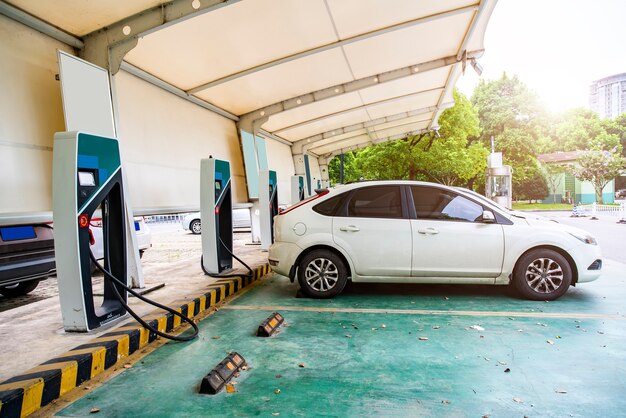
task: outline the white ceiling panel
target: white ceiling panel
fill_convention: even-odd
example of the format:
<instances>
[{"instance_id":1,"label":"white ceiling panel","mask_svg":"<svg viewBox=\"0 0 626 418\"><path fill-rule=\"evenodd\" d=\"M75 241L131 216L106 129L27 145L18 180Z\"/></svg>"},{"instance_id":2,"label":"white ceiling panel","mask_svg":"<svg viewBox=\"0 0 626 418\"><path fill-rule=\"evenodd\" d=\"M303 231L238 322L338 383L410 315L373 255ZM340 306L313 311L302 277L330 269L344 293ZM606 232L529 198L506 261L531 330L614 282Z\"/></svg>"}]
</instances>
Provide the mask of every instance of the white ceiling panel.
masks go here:
<instances>
[{"instance_id":1,"label":"white ceiling panel","mask_svg":"<svg viewBox=\"0 0 626 418\"><path fill-rule=\"evenodd\" d=\"M362 109L361 109L345 113L319 121L314 121L298 127L284 131L279 134L282 137L291 141L294 141L312 136L320 133L329 131L361 122L369 120L369 115Z\"/></svg>"},{"instance_id":2,"label":"white ceiling panel","mask_svg":"<svg viewBox=\"0 0 626 418\"><path fill-rule=\"evenodd\" d=\"M393 0L393 2L376 0L329 0L328 4L339 35L343 39L370 31L374 28L384 28L402 22L433 15L479 3L477 0L439 0L435 1Z\"/></svg>"},{"instance_id":3,"label":"white ceiling panel","mask_svg":"<svg viewBox=\"0 0 626 418\"><path fill-rule=\"evenodd\" d=\"M343 47L356 79L415 64L449 56L456 55L473 16L472 11L444 19L438 20L397 31L387 33L355 43Z\"/></svg>"},{"instance_id":4,"label":"white ceiling panel","mask_svg":"<svg viewBox=\"0 0 626 418\"><path fill-rule=\"evenodd\" d=\"M326 145L321 147L311 148L310 151L318 155L323 155L331 152L337 149L340 149L363 143L369 142L373 139L367 135L363 135L351 138L331 144Z\"/></svg>"},{"instance_id":5,"label":"white ceiling panel","mask_svg":"<svg viewBox=\"0 0 626 418\"><path fill-rule=\"evenodd\" d=\"M414 94L403 98L385 103L374 105L368 107L368 113L372 119L383 117L403 112L435 106L443 90L444 89L435 89L437 90Z\"/></svg>"},{"instance_id":6,"label":"white ceiling panel","mask_svg":"<svg viewBox=\"0 0 626 418\"><path fill-rule=\"evenodd\" d=\"M410 132L427 128L431 120L427 120L425 121L420 121L409 124L405 124L385 129L378 130L371 135L377 139L383 139L392 136L401 134L405 134Z\"/></svg>"},{"instance_id":7,"label":"white ceiling panel","mask_svg":"<svg viewBox=\"0 0 626 418\"><path fill-rule=\"evenodd\" d=\"M125 56L127 61L185 90L258 65L305 50L338 41L323 0L244 0L185 21L148 35L141 39L138 46ZM170 65L177 61L180 65Z\"/></svg>"},{"instance_id":8,"label":"white ceiling panel","mask_svg":"<svg viewBox=\"0 0 626 418\"><path fill-rule=\"evenodd\" d=\"M330 144L349 139L352 139L356 137L368 136L366 129L362 129L357 131L356 131L345 134L339 135L307 144L305 145L305 149L312 149L321 147Z\"/></svg>"},{"instance_id":9,"label":"white ceiling panel","mask_svg":"<svg viewBox=\"0 0 626 418\"><path fill-rule=\"evenodd\" d=\"M104 1L68 0L8 0L7 2L35 16L76 36L81 36L138 13L142 11L167 2L163 0L108 0Z\"/></svg>"},{"instance_id":10,"label":"white ceiling panel","mask_svg":"<svg viewBox=\"0 0 626 418\"><path fill-rule=\"evenodd\" d=\"M263 127L268 130L274 132L304 121L312 120L323 116L350 109L362 106L362 102L358 92L353 92L303 106L288 110L273 116L269 120Z\"/></svg>"},{"instance_id":11,"label":"white ceiling panel","mask_svg":"<svg viewBox=\"0 0 626 418\"><path fill-rule=\"evenodd\" d=\"M385 83L382 83L369 88L364 89L360 91L361 96L366 104L377 102L384 100L390 97L396 97L407 94L431 89L434 87L444 87L451 67L444 67L439 69L428 71Z\"/></svg>"},{"instance_id":12,"label":"white ceiling panel","mask_svg":"<svg viewBox=\"0 0 626 418\"><path fill-rule=\"evenodd\" d=\"M352 76L340 49L334 49L310 56L240 78L197 93L196 96L235 114L242 114L290 98L327 87L329 84L334 85L352 80ZM242 101L242 94L246 92L255 92ZM293 77L296 73L299 77Z\"/></svg>"}]
</instances>

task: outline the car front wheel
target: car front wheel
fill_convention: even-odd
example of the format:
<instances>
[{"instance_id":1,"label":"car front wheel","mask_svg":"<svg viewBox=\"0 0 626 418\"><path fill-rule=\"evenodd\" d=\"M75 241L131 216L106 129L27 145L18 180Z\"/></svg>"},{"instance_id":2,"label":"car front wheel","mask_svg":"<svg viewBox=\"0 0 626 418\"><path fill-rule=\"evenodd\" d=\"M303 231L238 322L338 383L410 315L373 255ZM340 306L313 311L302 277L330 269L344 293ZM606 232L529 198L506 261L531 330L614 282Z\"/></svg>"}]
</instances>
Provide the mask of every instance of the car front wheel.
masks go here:
<instances>
[{"instance_id":1,"label":"car front wheel","mask_svg":"<svg viewBox=\"0 0 626 418\"><path fill-rule=\"evenodd\" d=\"M303 257L298 266L298 280L301 288L304 294L310 297L319 299L332 298L341 292L344 288L347 282L347 269L342 259L336 254L327 250L314 250Z\"/></svg>"},{"instance_id":2,"label":"car front wheel","mask_svg":"<svg viewBox=\"0 0 626 418\"><path fill-rule=\"evenodd\" d=\"M533 300L555 300L562 296L568 289L572 281L572 269L568 261L562 255L555 251L547 249L537 249L529 252L520 258L515 268L513 276L513 285L522 297Z\"/></svg>"},{"instance_id":3,"label":"car front wheel","mask_svg":"<svg viewBox=\"0 0 626 418\"><path fill-rule=\"evenodd\" d=\"M194 219L190 224L190 229L193 234L201 234L201 221L197 219Z\"/></svg>"}]
</instances>

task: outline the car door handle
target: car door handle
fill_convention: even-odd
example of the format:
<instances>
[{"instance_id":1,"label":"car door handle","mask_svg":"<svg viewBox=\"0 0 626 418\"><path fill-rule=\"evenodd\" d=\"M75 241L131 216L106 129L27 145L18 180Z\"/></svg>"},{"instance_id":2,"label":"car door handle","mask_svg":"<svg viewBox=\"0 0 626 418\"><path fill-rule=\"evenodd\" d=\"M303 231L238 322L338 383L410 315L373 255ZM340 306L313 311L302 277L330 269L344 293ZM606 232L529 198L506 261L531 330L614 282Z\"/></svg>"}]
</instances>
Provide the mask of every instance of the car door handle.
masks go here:
<instances>
[{"instance_id":1,"label":"car door handle","mask_svg":"<svg viewBox=\"0 0 626 418\"><path fill-rule=\"evenodd\" d=\"M349 225L347 226L339 227L340 231L351 232L357 232L361 229L353 225Z\"/></svg>"},{"instance_id":2,"label":"car door handle","mask_svg":"<svg viewBox=\"0 0 626 418\"><path fill-rule=\"evenodd\" d=\"M439 233L439 231L433 228L426 228L424 229L418 229L418 232L421 234L427 234L434 235Z\"/></svg>"}]
</instances>

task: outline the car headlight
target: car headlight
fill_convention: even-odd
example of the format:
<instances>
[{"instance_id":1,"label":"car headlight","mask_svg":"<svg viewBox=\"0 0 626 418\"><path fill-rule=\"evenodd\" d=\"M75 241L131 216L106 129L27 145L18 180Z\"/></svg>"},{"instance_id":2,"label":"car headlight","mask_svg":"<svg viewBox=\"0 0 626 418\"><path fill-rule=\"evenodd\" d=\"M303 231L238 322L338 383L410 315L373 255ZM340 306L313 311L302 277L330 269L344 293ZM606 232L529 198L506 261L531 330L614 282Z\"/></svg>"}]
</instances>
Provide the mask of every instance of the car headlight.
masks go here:
<instances>
[{"instance_id":1,"label":"car headlight","mask_svg":"<svg viewBox=\"0 0 626 418\"><path fill-rule=\"evenodd\" d=\"M576 232L567 232L571 235L577 239L584 243L593 245L597 245L597 242L595 238L590 235Z\"/></svg>"}]
</instances>

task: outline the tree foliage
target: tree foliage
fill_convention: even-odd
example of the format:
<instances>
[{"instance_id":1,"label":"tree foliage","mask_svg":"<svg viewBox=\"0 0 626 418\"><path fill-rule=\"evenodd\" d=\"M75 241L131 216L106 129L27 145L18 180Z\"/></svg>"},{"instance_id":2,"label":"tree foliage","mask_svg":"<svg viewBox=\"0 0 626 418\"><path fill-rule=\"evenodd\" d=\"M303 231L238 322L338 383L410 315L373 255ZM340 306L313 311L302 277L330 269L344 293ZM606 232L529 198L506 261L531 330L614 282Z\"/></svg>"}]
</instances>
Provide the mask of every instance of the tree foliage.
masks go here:
<instances>
[{"instance_id":1,"label":"tree foliage","mask_svg":"<svg viewBox=\"0 0 626 418\"><path fill-rule=\"evenodd\" d=\"M580 180L592 182L596 195L596 201L602 204L603 200L602 191L607 184L617 176L626 166L626 160L620 153L617 147L611 150L594 149L585 151L580 154L578 160L578 165L572 166L572 174Z\"/></svg>"},{"instance_id":2,"label":"tree foliage","mask_svg":"<svg viewBox=\"0 0 626 418\"><path fill-rule=\"evenodd\" d=\"M461 94L455 91L454 95L456 104L443 112L439 119L439 135L433 132L409 136L401 140L371 146L357 152L345 172L346 179L357 179L362 177L369 179L396 179L427 180L452 185L466 185L469 180L485 169L487 150L481 143L470 143L469 138L479 135L479 119L469 100ZM338 180L338 158L334 158L329 167L332 177ZM348 172L352 173L349 177Z\"/></svg>"}]
</instances>

